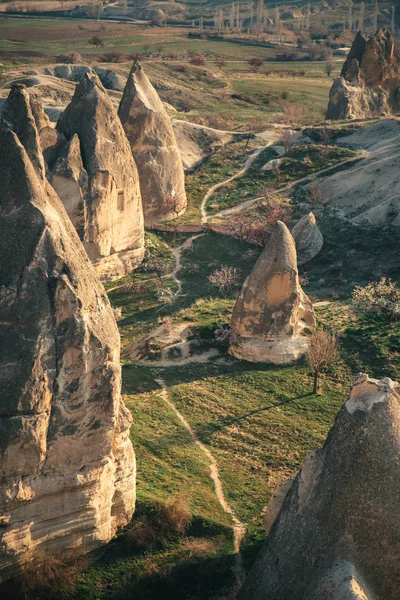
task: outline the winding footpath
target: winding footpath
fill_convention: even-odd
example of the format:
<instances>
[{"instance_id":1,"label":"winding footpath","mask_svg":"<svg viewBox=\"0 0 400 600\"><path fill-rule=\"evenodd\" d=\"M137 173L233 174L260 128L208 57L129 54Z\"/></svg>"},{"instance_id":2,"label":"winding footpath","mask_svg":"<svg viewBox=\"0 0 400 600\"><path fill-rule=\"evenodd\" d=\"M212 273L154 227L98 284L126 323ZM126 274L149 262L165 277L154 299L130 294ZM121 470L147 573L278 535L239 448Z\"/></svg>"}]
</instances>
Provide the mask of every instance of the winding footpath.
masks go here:
<instances>
[{"instance_id":1,"label":"winding footpath","mask_svg":"<svg viewBox=\"0 0 400 600\"><path fill-rule=\"evenodd\" d=\"M164 380L160 378L155 380L159 385L161 389L161 396L165 403L173 410L177 417L188 432L196 445L200 448L207 458L209 462L210 472L210 476L214 484L215 491L218 501L224 512L232 518L233 523L232 527L234 539L234 546L235 564L234 573L238 587L243 583L245 576L245 572L240 548L246 532L246 525L240 521L233 509L228 503L225 497L222 483L219 472L217 461L209 449L203 444L194 430L186 419L171 400Z\"/></svg>"},{"instance_id":2,"label":"winding footpath","mask_svg":"<svg viewBox=\"0 0 400 600\"><path fill-rule=\"evenodd\" d=\"M216 184L210 188L204 197L201 204L201 218L203 224L207 223L209 216L207 215L206 206L208 201L213 194L221 188L225 186L231 182L241 177L246 174L249 169L258 156L264 149L273 144L272 140L270 143L263 147L257 148L246 161L244 167L238 172L229 178L223 181Z\"/></svg>"},{"instance_id":3,"label":"winding footpath","mask_svg":"<svg viewBox=\"0 0 400 600\"><path fill-rule=\"evenodd\" d=\"M174 256L175 260L175 264L174 268L171 272L166 274L162 276L162 279L172 279L176 282L177 286L177 290L174 295L179 295L182 290L182 282L178 279L177 274L181 268L181 258L183 250L190 248L193 244L194 240L206 234L202 233L201 234L197 234L190 237L182 244L179 246L174 248L166 244L166 245Z\"/></svg>"}]
</instances>

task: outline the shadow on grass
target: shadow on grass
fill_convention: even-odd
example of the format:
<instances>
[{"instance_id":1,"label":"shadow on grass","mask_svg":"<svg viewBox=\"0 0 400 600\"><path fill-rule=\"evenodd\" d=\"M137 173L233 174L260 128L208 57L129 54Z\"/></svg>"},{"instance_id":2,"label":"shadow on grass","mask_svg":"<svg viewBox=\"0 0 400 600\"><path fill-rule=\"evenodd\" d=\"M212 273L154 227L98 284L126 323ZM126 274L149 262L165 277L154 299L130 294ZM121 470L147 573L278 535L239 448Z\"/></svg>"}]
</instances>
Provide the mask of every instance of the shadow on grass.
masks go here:
<instances>
[{"instance_id":1,"label":"shadow on grass","mask_svg":"<svg viewBox=\"0 0 400 600\"><path fill-rule=\"evenodd\" d=\"M123 366L123 393L129 395L133 395L137 393L144 393L159 390L160 386L156 380L162 378L168 387L175 385L185 384L214 377L233 374L237 375L244 373L253 371L258 372L266 372L292 370L294 365L281 366L265 363L250 363L238 360L231 357L222 355L222 359L210 360L204 363L191 363L169 367L158 366L155 360L154 366L146 366L127 363ZM276 390L272 391L276 397ZM264 391L268 394L268 389Z\"/></svg>"}]
</instances>

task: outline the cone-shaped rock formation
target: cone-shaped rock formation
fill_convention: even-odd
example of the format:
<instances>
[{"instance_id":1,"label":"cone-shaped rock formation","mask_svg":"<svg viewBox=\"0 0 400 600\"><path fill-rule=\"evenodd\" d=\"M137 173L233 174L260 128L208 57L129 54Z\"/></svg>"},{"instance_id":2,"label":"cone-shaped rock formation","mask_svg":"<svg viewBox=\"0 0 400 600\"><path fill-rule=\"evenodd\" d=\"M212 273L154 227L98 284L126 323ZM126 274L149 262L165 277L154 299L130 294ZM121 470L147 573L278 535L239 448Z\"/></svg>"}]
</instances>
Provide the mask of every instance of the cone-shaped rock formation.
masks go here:
<instances>
[{"instance_id":1,"label":"cone-shaped rock formation","mask_svg":"<svg viewBox=\"0 0 400 600\"><path fill-rule=\"evenodd\" d=\"M400 386L389 379L378 381L361 374L354 380L350 396L341 409L322 449L309 454L288 492L281 509L261 552L240 593L240 600L357 600L398 600L400 585L400 523L398 517L400 509L399 476L400 450Z\"/></svg>"},{"instance_id":2,"label":"cone-shaped rock formation","mask_svg":"<svg viewBox=\"0 0 400 600\"><path fill-rule=\"evenodd\" d=\"M87 252L101 278L108 278L120 276L132 270L142 260L144 252L144 239L143 216L138 172L122 125L107 93L95 73L86 73L76 89L73 99L61 116L56 128L67 140L70 146L62 151L60 158L64 162L64 166L56 160L55 177L51 181L62 200L69 196L69 187L76 189L76 183L85 182L81 191L82 199L81 220L77 223L76 196L66 207L78 230ZM74 140L74 135L79 137L82 166L77 167L78 140ZM86 172L88 178L77 176L77 170Z\"/></svg>"},{"instance_id":3,"label":"cone-shaped rock formation","mask_svg":"<svg viewBox=\"0 0 400 600\"><path fill-rule=\"evenodd\" d=\"M400 108L400 52L395 46L393 38L387 30L378 30L372 37L366 38L360 31L357 35L343 67L340 77L335 79L330 92L330 98L326 118L330 120L344 119L349 118L353 119L384 115L398 112Z\"/></svg>"},{"instance_id":4,"label":"cone-shaped rock formation","mask_svg":"<svg viewBox=\"0 0 400 600\"><path fill-rule=\"evenodd\" d=\"M0 135L0 370L0 581L25 554L36 548L53 551L74 547L85 552L110 539L118 526L128 522L133 512L135 499L135 466L133 449L129 437L130 415L120 397L121 378L119 334L110 304L64 207L48 182L41 179L15 134L6 125L0 124Z\"/></svg>"},{"instance_id":5,"label":"cone-shaped rock formation","mask_svg":"<svg viewBox=\"0 0 400 600\"><path fill-rule=\"evenodd\" d=\"M1 117L12 129L16 134L24 147L31 161L37 172L42 179L45 177L45 165L42 150L37 120L40 121L41 113L37 101L32 101L24 84L15 83L12 87L8 97L3 108Z\"/></svg>"},{"instance_id":6,"label":"cone-shaped rock formation","mask_svg":"<svg viewBox=\"0 0 400 600\"><path fill-rule=\"evenodd\" d=\"M135 63L130 73L120 105L119 116L126 132L139 173L145 222L147 225L175 218L186 209L187 203L185 188L183 163L170 120L157 93L139 64Z\"/></svg>"},{"instance_id":7,"label":"cone-shaped rock formation","mask_svg":"<svg viewBox=\"0 0 400 600\"><path fill-rule=\"evenodd\" d=\"M310 212L299 220L293 228L292 233L296 246L298 264L305 264L314 258L321 251L323 244L323 237L317 224L315 216L313 212Z\"/></svg>"},{"instance_id":8,"label":"cone-shaped rock formation","mask_svg":"<svg viewBox=\"0 0 400 600\"><path fill-rule=\"evenodd\" d=\"M315 317L311 302L303 291L299 283L295 243L286 225L280 221L274 225L268 242L253 270L245 282L234 308L231 320L231 326L236 338L229 351L238 358L256 362L288 363L300 357L306 351L308 343L307 328L315 326Z\"/></svg>"}]
</instances>

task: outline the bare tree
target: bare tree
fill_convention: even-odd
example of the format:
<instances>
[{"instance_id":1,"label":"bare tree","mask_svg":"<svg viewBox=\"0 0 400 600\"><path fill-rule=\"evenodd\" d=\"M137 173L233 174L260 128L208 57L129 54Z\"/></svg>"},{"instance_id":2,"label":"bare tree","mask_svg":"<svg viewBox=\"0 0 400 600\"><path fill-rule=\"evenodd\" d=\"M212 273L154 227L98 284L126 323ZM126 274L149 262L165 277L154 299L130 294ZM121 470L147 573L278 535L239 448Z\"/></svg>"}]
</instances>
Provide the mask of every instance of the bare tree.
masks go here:
<instances>
[{"instance_id":1,"label":"bare tree","mask_svg":"<svg viewBox=\"0 0 400 600\"><path fill-rule=\"evenodd\" d=\"M240 274L240 269L223 265L218 269L211 273L208 277L208 281L219 290L220 293L226 298L230 291L235 285L237 285Z\"/></svg>"},{"instance_id":2,"label":"bare tree","mask_svg":"<svg viewBox=\"0 0 400 600\"><path fill-rule=\"evenodd\" d=\"M226 64L226 61L221 57L220 57L215 60L216 64L221 71Z\"/></svg>"},{"instance_id":3,"label":"bare tree","mask_svg":"<svg viewBox=\"0 0 400 600\"><path fill-rule=\"evenodd\" d=\"M325 63L325 71L328 77L330 77L335 67L335 63L333 61L329 60Z\"/></svg>"},{"instance_id":4,"label":"bare tree","mask_svg":"<svg viewBox=\"0 0 400 600\"><path fill-rule=\"evenodd\" d=\"M205 64L205 60L203 55L199 54L195 54L197 55L192 56L190 60L190 63L196 66L202 66Z\"/></svg>"},{"instance_id":5,"label":"bare tree","mask_svg":"<svg viewBox=\"0 0 400 600\"><path fill-rule=\"evenodd\" d=\"M286 102L282 108L282 121L289 125L297 125L302 123L306 119L308 115L308 111L307 107L301 104L290 102Z\"/></svg>"},{"instance_id":6,"label":"bare tree","mask_svg":"<svg viewBox=\"0 0 400 600\"><path fill-rule=\"evenodd\" d=\"M263 65L264 61L262 58L257 57L253 57L247 61L251 68L256 72L259 70L262 65Z\"/></svg>"},{"instance_id":7,"label":"bare tree","mask_svg":"<svg viewBox=\"0 0 400 600\"><path fill-rule=\"evenodd\" d=\"M278 164L277 164L273 166L272 171L272 172L275 176L279 185L281 182L281 170Z\"/></svg>"},{"instance_id":8,"label":"bare tree","mask_svg":"<svg viewBox=\"0 0 400 600\"><path fill-rule=\"evenodd\" d=\"M284 150L285 154L286 154L292 142L293 137L292 133L289 129L285 129L287 130L284 130L280 139L278 143L284 147Z\"/></svg>"},{"instance_id":9,"label":"bare tree","mask_svg":"<svg viewBox=\"0 0 400 600\"><path fill-rule=\"evenodd\" d=\"M321 328L314 329L314 331L310 339L308 349L306 353L306 357L309 364L313 371L313 393L317 395L319 386L319 376L322 368L333 364L339 359L339 347L336 335Z\"/></svg>"},{"instance_id":10,"label":"bare tree","mask_svg":"<svg viewBox=\"0 0 400 600\"><path fill-rule=\"evenodd\" d=\"M104 43L103 39L97 36L94 36L88 40L88 43L96 47L100 47L104 45Z\"/></svg>"}]
</instances>

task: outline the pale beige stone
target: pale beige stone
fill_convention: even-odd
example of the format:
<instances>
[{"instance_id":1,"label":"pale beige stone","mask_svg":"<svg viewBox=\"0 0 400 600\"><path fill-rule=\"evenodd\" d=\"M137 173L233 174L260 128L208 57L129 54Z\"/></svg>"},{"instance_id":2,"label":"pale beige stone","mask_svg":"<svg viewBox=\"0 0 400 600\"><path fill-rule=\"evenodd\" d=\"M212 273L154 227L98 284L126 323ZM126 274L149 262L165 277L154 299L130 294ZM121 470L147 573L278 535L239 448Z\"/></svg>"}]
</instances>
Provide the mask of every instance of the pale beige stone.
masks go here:
<instances>
[{"instance_id":1,"label":"pale beige stone","mask_svg":"<svg viewBox=\"0 0 400 600\"><path fill-rule=\"evenodd\" d=\"M400 557L400 526L398 516L400 508L399 479L400 447L400 386L387 378L378 381L360 373L354 380L349 397L339 412L322 449L313 451L306 457L303 467L292 483L269 535L239 595L239 600L379 600L398 600L400 586L400 574L398 568Z\"/></svg>"},{"instance_id":2,"label":"pale beige stone","mask_svg":"<svg viewBox=\"0 0 400 600\"><path fill-rule=\"evenodd\" d=\"M175 218L185 211L187 204L184 176L184 172L182 160L170 119L157 93L139 64L135 62L130 73L121 102L118 113L128 138L139 173L144 215L146 225L168 220Z\"/></svg>"},{"instance_id":3,"label":"pale beige stone","mask_svg":"<svg viewBox=\"0 0 400 600\"><path fill-rule=\"evenodd\" d=\"M299 265L305 264L317 256L321 250L323 245L323 237L316 220L314 213L310 211L310 213L302 217L295 225L292 231L292 235L296 245L297 257Z\"/></svg>"},{"instance_id":4,"label":"pale beige stone","mask_svg":"<svg viewBox=\"0 0 400 600\"><path fill-rule=\"evenodd\" d=\"M86 552L111 539L117 528L130 520L135 505L135 458L129 435L131 417L121 399L120 339L111 306L64 207L48 182L40 177L14 133L4 125L0 125L0 257L0 573L0 579L7 578L25 553L36 549L59 552L74 548Z\"/></svg>"},{"instance_id":5,"label":"pale beige stone","mask_svg":"<svg viewBox=\"0 0 400 600\"><path fill-rule=\"evenodd\" d=\"M62 159L66 157L63 166L57 160L52 182L61 199L65 199L68 194L65 178L69 178L69 185L76 190L76 183L80 183L83 202L82 221L78 230L86 250L101 277L108 279L122 276L136 267L142 260L144 253L144 235L143 214L138 172L125 134L117 114L106 91L95 73L86 73L76 89L73 99L62 115L57 125L58 132L63 135L70 145L75 135L79 137L82 166L87 175L87 181L76 174L67 175L68 169L72 171L71 162L77 165L75 153L77 142L74 147L74 154L71 156L71 146L59 153ZM79 201L75 190L73 204ZM81 165L76 168L82 173Z\"/></svg>"},{"instance_id":6,"label":"pale beige stone","mask_svg":"<svg viewBox=\"0 0 400 600\"><path fill-rule=\"evenodd\" d=\"M375 116L389 115L393 113L397 113L400 108L400 53L395 44L392 36L387 30L378 30L372 37L366 38L362 32L358 32L342 69L341 76L335 79L332 86L326 118L330 120L343 119L360 119Z\"/></svg>"},{"instance_id":7,"label":"pale beige stone","mask_svg":"<svg viewBox=\"0 0 400 600\"><path fill-rule=\"evenodd\" d=\"M245 282L235 305L231 320L231 326L236 338L230 347L230 351L235 357L254 362L269 362L280 364L292 362L304 354L308 346L307 331L316 324L312 305L299 283L295 243L286 225L280 221L273 226L270 237L264 250L250 275Z\"/></svg>"}]
</instances>

